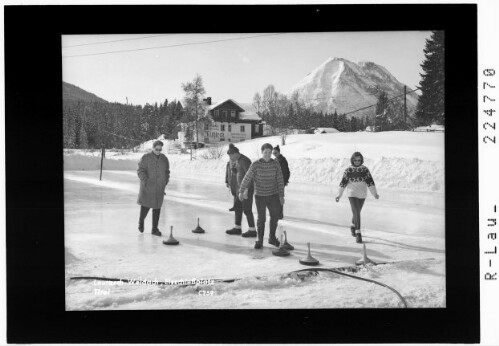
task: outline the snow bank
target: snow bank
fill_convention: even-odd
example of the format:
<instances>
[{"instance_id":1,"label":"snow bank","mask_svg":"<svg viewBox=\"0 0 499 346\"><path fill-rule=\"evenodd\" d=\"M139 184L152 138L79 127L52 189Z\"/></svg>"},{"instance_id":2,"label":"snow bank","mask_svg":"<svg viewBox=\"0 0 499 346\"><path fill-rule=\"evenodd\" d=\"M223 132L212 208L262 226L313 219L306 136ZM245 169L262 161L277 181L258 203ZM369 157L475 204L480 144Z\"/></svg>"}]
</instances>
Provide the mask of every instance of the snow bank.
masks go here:
<instances>
[{"instance_id":1,"label":"snow bank","mask_svg":"<svg viewBox=\"0 0 499 346\"><path fill-rule=\"evenodd\" d=\"M373 133L365 132L355 133L336 133L316 135L310 134L289 135L286 139L286 146L281 146L281 138L277 136L260 138L236 144L240 151L254 161L261 156L260 149L262 144L268 142L274 146L279 144L283 155L288 159L291 173L290 182L318 184L338 184L346 167L350 164L349 158L354 151L361 151L365 158L365 164L371 171L377 185L381 188L392 188L442 192L444 188L444 133L392 132ZM170 161L172 178L180 176L194 179L224 183L225 167L228 157L225 155L218 159L207 159L202 157L209 156L209 148L197 150L196 159L191 161L189 155L167 154ZM94 153L80 152L64 153L64 170L100 170L100 157ZM106 152L104 163L104 170L136 170L138 161L144 152L122 154L115 152Z\"/></svg>"}]
</instances>

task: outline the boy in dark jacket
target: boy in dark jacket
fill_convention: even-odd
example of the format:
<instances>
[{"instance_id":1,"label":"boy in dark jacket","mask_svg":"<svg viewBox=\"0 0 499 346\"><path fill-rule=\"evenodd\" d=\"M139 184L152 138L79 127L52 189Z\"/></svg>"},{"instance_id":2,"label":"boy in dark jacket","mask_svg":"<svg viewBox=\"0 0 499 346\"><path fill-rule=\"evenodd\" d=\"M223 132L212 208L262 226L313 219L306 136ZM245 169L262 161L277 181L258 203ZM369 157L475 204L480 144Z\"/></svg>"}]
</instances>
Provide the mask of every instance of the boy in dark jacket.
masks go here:
<instances>
[{"instance_id":1,"label":"boy in dark jacket","mask_svg":"<svg viewBox=\"0 0 499 346\"><path fill-rule=\"evenodd\" d=\"M235 224L233 228L226 231L227 234L234 235L241 235L244 237L256 237L257 235L252 209L254 189L252 183L248 187L248 198L241 201L238 197L240 186L246 173L251 165L251 160L247 157L239 153L239 149L231 143L227 152L230 158L230 162L235 163L231 171L231 177L236 181L236 193L234 196ZM244 213L248 222L249 230L246 232L242 233L241 225L242 221L242 215Z\"/></svg>"},{"instance_id":2,"label":"boy in dark jacket","mask_svg":"<svg viewBox=\"0 0 499 346\"><path fill-rule=\"evenodd\" d=\"M286 159L280 152L280 149L278 144L273 150L273 154L276 159L279 163L280 164L284 182L284 185L287 186L289 182L290 174L288 163ZM281 205L280 211L280 215L279 219L283 219L283 205Z\"/></svg>"}]
</instances>

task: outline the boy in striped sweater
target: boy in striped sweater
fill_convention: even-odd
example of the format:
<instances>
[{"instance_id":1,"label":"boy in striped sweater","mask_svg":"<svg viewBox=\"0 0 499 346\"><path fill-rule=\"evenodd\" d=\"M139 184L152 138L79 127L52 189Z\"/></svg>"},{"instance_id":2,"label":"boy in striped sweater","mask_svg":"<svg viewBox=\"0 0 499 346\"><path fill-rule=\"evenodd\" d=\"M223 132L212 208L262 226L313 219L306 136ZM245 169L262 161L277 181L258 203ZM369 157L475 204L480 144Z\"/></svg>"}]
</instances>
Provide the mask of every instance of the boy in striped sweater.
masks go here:
<instances>
[{"instance_id":1,"label":"boy in striped sweater","mask_svg":"<svg viewBox=\"0 0 499 346\"><path fill-rule=\"evenodd\" d=\"M364 160L362 154L359 152L355 152L351 158L351 166L346 169L340 183L340 187L335 201L338 202L346 188L353 215L351 229L352 236L356 237L356 243L362 243L361 228L361 219L360 215L367 193L368 188L372 195L377 199L379 199L373 178L372 177L368 168L363 165Z\"/></svg>"},{"instance_id":2,"label":"boy in striped sweater","mask_svg":"<svg viewBox=\"0 0 499 346\"><path fill-rule=\"evenodd\" d=\"M275 236L280 214L280 209L284 202L284 183L283 176L279 162L271 158L273 148L271 144L265 143L261 149L264 157L252 163L240 185L239 196L241 201L247 197L247 193L249 185L254 183L255 198L258 216L257 223L257 229L258 239L255 243L255 249L261 249L263 245L263 241L266 218L266 209L268 209L270 214L270 227L269 244L279 247L280 243Z\"/></svg>"}]
</instances>

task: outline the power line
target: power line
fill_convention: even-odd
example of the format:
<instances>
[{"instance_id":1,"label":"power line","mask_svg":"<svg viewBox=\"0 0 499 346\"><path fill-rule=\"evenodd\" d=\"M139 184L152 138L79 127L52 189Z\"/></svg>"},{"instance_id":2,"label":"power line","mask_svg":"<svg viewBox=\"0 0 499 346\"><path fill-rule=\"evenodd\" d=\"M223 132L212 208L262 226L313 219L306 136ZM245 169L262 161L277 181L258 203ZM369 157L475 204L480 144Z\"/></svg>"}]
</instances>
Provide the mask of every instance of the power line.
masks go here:
<instances>
[{"instance_id":1,"label":"power line","mask_svg":"<svg viewBox=\"0 0 499 346\"><path fill-rule=\"evenodd\" d=\"M408 91L407 92L393 97L387 100L387 102L389 102L395 99L403 96L406 94L408 94L420 89L420 87L415 88L415 89ZM376 106L376 104L374 104L369 106L361 108L358 109L350 112L344 113L341 114L347 115L350 114L366 109ZM308 101L319 99L325 99L336 98L334 97L323 97L325 98L307 99L303 99L301 100Z\"/></svg>"},{"instance_id":2,"label":"power line","mask_svg":"<svg viewBox=\"0 0 499 346\"><path fill-rule=\"evenodd\" d=\"M242 40L254 38L283 35L288 33L275 33L273 34L268 34L252 36L244 37L232 38L216 40L200 42L188 43L163 46L148 47L144 48L123 50L103 52L99 53L87 54L76 55L64 56L61 58L83 57L109 54L139 51L167 48L186 46L193 45L198 45L214 43L229 41Z\"/></svg>"},{"instance_id":3,"label":"power line","mask_svg":"<svg viewBox=\"0 0 499 346\"><path fill-rule=\"evenodd\" d=\"M96 45L110 43L126 41L136 40L152 38L156 37L169 36L168 34L163 34L159 35L155 35L142 37L135 38L131 38L118 40L106 41L90 43L74 45L67 46L61 47L64 48L70 48L83 46Z\"/></svg>"},{"instance_id":4,"label":"power line","mask_svg":"<svg viewBox=\"0 0 499 346\"><path fill-rule=\"evenodd\" d=\"M398 95L387 100L387 102L389 102L395 99L403 96L406 94L408 94L420 89L419 87L416 88L400 95ZM378 104L374 104L372 105L355 110L347 113L344 113L344 115L352 114L353 113L376 106Z\"/></svg>"}]
</instances>

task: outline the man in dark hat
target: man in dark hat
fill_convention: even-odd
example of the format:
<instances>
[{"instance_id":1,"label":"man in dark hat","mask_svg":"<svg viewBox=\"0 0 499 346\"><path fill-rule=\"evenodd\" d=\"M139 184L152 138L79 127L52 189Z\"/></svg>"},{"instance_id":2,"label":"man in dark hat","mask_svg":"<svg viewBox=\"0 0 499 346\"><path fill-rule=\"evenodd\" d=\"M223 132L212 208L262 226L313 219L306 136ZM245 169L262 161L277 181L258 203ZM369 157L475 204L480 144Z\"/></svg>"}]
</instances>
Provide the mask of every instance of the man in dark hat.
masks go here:
<instances>
[{"instance_id":1,"label":"man in dark hat","mask_svg":"<svg viewBox=\"0 0 499 346\"><path fill-rule=\"evenodd\" d=\"M239 149L235 145L231 143L227 152L230 158L229 164L233 162L233 166L230 171L233 177L235 175L236 189L236 193L234 197L235 224L233 228L226 231L227 234L234 235L241 235L244 237L256 237L257 235L254 218L252 211L253 197L254 192L253 183L248 189L247 194L247 198L241 201L238 196L240 185L246 173L251 165L251 160L247 157L239 152ZM248 223L249 229L247 232L242 233L241 225L243 212L245 215ZM230 185L231 179L228 179Z\"/></svg>"},{"instance_id":2,"label":"man in dark hat","mask_svg":"<svg viewBox=\"0 0 499 346\"><path fill-rule=\"evenodd\" d=\"M154 142L152 152L143 155L138 164L138 168L137 173L140 180L140 187L137 203L141 206L138 229L142 234L144 230L144 220L151 208L153 209L152 230L153 235L161 236L158 225L161 207L163 203L166 185L168 184L170 175L169 162L166 156L162 152L163 142L158 140Z\"/></svg>"},{"instance_id":3,"label":"man in dark hat","mask_svg":"<svg viewBox=\"0 0 499 346\"><path fill-rule=\"evenodd\" d=\"M289 182L290 174L288 163L285 157L281 154L280 149L278 144L277 146L273 148L273 154L276 159L279 163L280 164L284 182L284 185L287 186ZM283 219L283 205L281 205L280 211L280 215L279 219Z\"/></svg>"}]
</instances>

